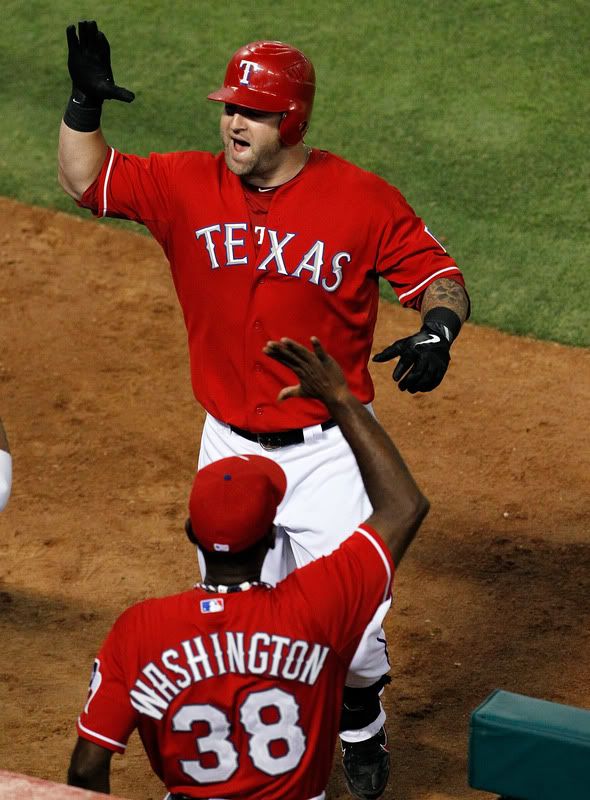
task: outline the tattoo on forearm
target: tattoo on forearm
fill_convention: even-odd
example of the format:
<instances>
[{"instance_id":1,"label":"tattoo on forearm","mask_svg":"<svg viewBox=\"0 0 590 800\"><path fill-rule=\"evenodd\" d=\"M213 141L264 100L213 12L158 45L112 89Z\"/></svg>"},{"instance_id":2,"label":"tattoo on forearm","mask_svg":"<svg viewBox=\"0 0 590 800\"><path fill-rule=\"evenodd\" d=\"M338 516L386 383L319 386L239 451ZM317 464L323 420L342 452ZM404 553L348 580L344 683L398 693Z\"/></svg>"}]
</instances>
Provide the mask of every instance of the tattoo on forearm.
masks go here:
<instances>
[{"instance_id":1,"label":"tattoo on forearm","mask_svg":"<svg viewBox=\"0 0 590 800\"><path fill-rule=\"evenodd\" d=\"M440 278L432 283L425 291L421 309L422 320L428 311L436 307L445 307L456 313L462 323L465 321L468 310L468 299L465 291L461 285L455 281L445 278Z\"/></svg>"}]
</instances>

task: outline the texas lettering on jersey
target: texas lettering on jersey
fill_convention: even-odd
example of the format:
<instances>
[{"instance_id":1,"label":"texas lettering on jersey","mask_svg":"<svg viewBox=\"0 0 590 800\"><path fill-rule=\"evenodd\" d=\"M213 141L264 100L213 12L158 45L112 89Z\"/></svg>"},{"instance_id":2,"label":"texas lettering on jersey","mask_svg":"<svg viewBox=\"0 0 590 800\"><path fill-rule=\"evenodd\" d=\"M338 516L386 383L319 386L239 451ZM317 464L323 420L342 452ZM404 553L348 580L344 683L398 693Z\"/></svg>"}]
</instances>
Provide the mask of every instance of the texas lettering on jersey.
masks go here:
<instances>
[{"instance_id":1,"label":"texas lettering on jersey","mask_svg":"<svg viewBox=\"0 0 590 800\"><path fill-rule=\"evenodd\" d=\"M336 291L342 282L344 264L351 261L352 255L344 250L331 255L327 253L326 242L317 239L307 250L301 259L292 264L288 260L288 245L296 236L294 232L281 233L271 228L256 226L253 230L257 237L257 244L262 247L268 241L268 253L257 266L257 270L274 269L278 274L298 278L307 277L308 281L330 292ZM211 269L219 269L222 261L224 266L248 265L249 262L245 238L239 235L240 231L246 233L250 227L246 221L234 223L219 223L195 230L196 240L202 240L209 258ZM321 269L328 266L328 275Z\"/></svg>"},{"instance_id":2,"label":"texas lettering on jersey","mask_svg":"<svg viewBox=\"0 0 590 800\"><path fill-rule=\"evenodd\" d=\"M228 170L223 155L194 151L138 157L110 149L97 179L79 202L99 216L123 217L145 225L160 244L168 260L188 334L192 386L195 397L207 412L223 422L255 432L270 432L314 425L326 421L326 407L316 401L297 398L279 405L276 396L289 379L285 367L261 355L267 341L285 336L304 343L314 334L342 367L351 391L363 404L373 401L374 389L368 367L379 300L379 279L387 279L403 305L417 307L423 292L439 277L463 282L460 269L395 187L329 153L314 149L304 169L295 178L267 193L254 192Z\"/></svg>"},{"instance_id":3,"label":"texas lettering on jersey","mask_svg":"<svg viewBox=\"0 0 590 800\"><path fill-rule=\"evenodd\" d=\"M315 684L325 663L329 650L327 646L258 631L252 634L241 632L224 631L181 641L176 647L166 649L157 660L152 660L141 669L142 678L137 678L129 691L130 703L140 713L159 720L167 709L171 701L192 684L231 673L295 681L311 685Z\"/></svg>"}]
</instances>

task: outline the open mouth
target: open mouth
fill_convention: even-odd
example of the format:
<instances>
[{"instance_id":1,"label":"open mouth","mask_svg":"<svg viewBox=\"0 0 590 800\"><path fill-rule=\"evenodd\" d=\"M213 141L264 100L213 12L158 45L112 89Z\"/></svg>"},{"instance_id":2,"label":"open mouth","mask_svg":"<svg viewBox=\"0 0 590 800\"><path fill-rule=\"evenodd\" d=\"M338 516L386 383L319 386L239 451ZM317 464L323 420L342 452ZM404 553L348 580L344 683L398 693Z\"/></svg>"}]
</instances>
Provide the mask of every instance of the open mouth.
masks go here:
<instances>
[{"instance_id":1,"label":"open mouth","mask_svg":"<svg viewBox=\"0 0 590 800\"><path fill-rule=\"evenodd\" d=\"M246 141L232 136L232 142L233 148L237 153L245 152L251 145Z\"/></svg>"}]
</instances>

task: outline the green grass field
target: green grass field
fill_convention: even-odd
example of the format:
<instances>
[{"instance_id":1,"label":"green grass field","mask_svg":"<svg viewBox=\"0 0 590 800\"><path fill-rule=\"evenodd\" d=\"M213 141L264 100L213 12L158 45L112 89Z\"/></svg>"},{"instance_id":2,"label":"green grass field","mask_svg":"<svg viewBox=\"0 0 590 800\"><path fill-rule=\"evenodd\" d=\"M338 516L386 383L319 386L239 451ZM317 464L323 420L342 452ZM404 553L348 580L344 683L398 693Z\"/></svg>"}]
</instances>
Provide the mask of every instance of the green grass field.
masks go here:
<instances>
[{"instance_id":1,"label":"green grass field","mask_svg":"<svg viewBox=\"0 0 590 800\"><path fill-rule=\"evenodd\" d=\"M65 33L66 24L95 17L111 42L115 80L138 94L132 106L109 102L102 117L105 134L119 149L145 154L151 150L218 149L218 107L203 98L222 81L227 58L241 43L262 37L290 41L308 53L316 67L319 84L309 143L335 152L380 174L398 187L464 268L473 302L473 322L575 345L590 346L590 296L587 263L589 178L587 132L590 107L590 16L582 0L464 0L399 2L384 0L364 3L260 0L254 4L179 1L169 4L147 0L126 4L107 2L100 5L63 0L4 3L3 45L0 54L3 104L0 119L0 194L80 214L57 185L55 159L58 124L69 93Z\"/></svg>"}]
</instances>

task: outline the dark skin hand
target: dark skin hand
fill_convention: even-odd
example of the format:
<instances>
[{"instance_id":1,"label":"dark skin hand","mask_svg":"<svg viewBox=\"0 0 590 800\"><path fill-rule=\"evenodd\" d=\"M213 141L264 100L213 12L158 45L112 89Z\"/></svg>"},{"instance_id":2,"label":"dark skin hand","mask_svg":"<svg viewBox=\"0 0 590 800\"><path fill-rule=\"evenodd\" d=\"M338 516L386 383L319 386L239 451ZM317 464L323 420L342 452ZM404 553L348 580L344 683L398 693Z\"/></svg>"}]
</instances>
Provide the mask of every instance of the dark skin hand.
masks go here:
<instances>
[{"instance_id":1,"label":"dark skin hand","mask_svg":"<svg viewBox=\"0 0 590 800\"><path fill-rule=\"evenodd\" d=\"M312 359L310 351L295 341L285 338L278 342L269 341L263 350L266 354L296 371L301 383L284 387L280 392L276 400L281 401L295 397L311 397L320 399L327 405L331 400L336 401L347 396L349 392L343 372L337 362L324 351L318 338L311 337L313 351L319 364Z\"/></svg>"}]
</instances>

